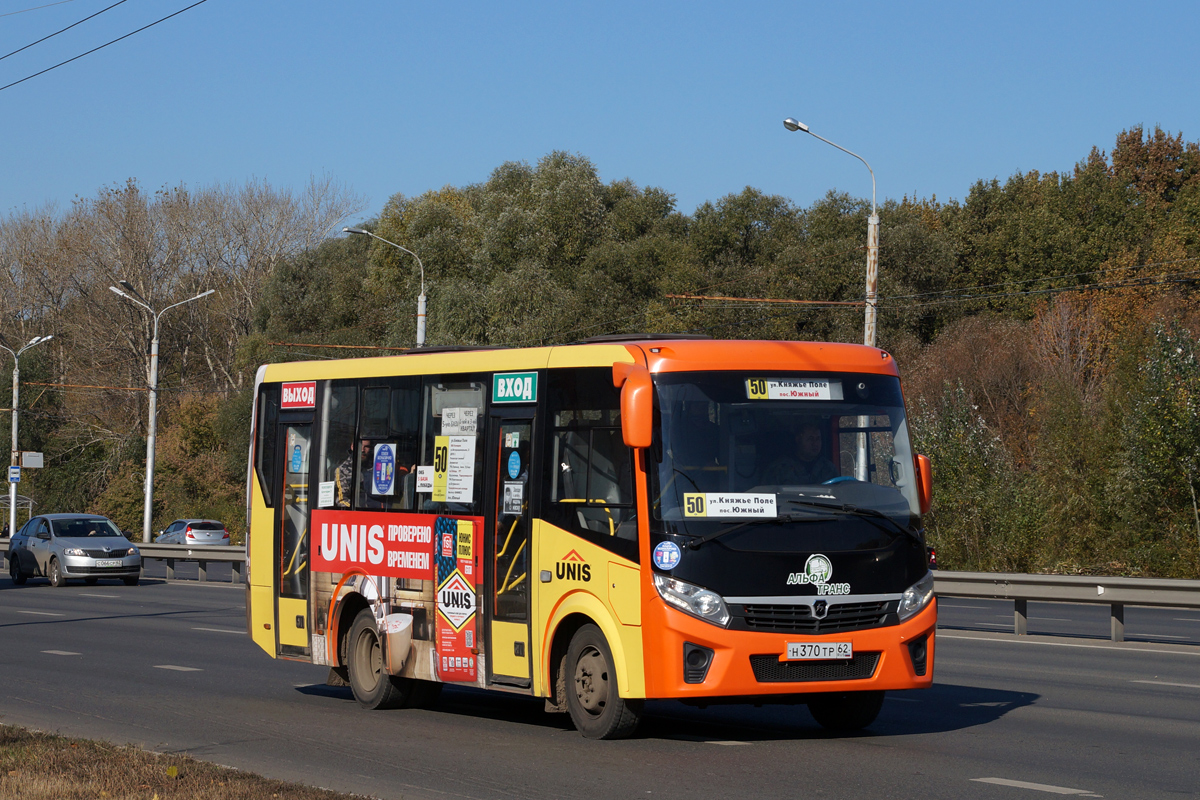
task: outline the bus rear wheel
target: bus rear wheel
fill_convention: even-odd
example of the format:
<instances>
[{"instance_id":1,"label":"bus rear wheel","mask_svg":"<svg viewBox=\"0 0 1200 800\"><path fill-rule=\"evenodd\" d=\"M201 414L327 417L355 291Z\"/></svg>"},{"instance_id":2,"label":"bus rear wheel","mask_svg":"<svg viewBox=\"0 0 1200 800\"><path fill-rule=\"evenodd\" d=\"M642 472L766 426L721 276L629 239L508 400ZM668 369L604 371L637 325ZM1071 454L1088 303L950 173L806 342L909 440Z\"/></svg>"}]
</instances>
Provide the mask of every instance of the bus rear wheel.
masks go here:
<instances>
[{"instance_id":1,"label":"bus rear wheel","mask_svg":"<svg viewBox=\"0 0 1200 800\"><path fill-rule=\"evenodd\" d=\"M594 739L617 739L627 737L633 733L640 721L643 703L639 700L628 700L620 698L611 652L601 631L596 625L590 623L581 627L573 636L567 651L566 666L566 700L569 713L575 726L584 737Z\"/></svg>"},{"instance_id":2,"label":"bus rear wheel","mask_svg":"<svg viewBox=\"0 0 1200 800\"><path fill-rule=\"evenodd\" d=\"M811 715L825 729L839 732L859 730L867 727L876 719L882 707L885 691L858 691L825 693L813 696L807 703Z\"/></svg>"},{"instance_id":3,"label":"bus rear wheel","mask_svg":"<svg viewBox=\"0 0 1200 800\"><path fill-rule=\"evenodd\" d=\"M382 646L373 615L369 609L363 609L356 617L349 633L346 648L349 682L356 701L365 708L374 710L400 707L406 699L406 679L394 678L384 670Z\"/></svg>"}]
</instances>

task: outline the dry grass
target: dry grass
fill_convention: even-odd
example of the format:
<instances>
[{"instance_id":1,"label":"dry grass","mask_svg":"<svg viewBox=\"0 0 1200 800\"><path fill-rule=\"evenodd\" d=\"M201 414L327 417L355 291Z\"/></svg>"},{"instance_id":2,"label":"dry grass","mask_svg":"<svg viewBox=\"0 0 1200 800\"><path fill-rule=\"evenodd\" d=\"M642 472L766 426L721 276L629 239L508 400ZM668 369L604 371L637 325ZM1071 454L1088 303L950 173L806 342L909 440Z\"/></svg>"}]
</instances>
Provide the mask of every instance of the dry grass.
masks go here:
<instances>
[{"instance_id":1,"label":"dry grass","mask_svg":"<svg viewBox=\"0 0 1200 800\"><path fill-rule=\"evenodd\" d=\"M272 780L178 755L158 755L137 748L69 738L0 725L0 798L27 800L223 800L346 800L351 796L330 791Z\"/></svg>"}]
</instances>

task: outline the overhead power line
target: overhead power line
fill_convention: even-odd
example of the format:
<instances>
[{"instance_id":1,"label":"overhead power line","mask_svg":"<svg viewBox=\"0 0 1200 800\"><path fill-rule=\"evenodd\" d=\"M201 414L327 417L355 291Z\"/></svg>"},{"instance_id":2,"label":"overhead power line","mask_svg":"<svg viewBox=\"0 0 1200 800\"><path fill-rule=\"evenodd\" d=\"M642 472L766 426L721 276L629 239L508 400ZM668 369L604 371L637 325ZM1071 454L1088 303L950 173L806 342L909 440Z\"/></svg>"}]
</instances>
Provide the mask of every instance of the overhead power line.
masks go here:
<instances>
[{"instance_id":1,"label":"overhead power line","mask_svg":"<svg viewBox=\"0 0 1200 800\"><path fill-rule=\"evenodd\" d=\"M180 10L131 32L90 50L14 82L0 87L0 91L2 91L39 76L84 57L132 36L206 2L208 0L198 0L198 1Z\"/></svg>"},{"instance_id":2,"label":"overhead power line","mask_svg":"<svg viewBox=\"0 0 1200 800\"><path fill-rule=\"evenodd\" d=\"M125 0L117 0L119 1L62 29L0 57L0 61L21 52L45 41L85 22L127 1Z\"/></svg>"},{"instance_id":3,"label":"overhead power line","mask_svg":"<svg viewBox=\"0 0 1200 800\"><path fill-rule=\"evenodd\" d=\"M4 17L29 12L75 1L73 0L58 0L60 1L35 7L0 14L0 17Z\"/></svg>"}]
</instances>

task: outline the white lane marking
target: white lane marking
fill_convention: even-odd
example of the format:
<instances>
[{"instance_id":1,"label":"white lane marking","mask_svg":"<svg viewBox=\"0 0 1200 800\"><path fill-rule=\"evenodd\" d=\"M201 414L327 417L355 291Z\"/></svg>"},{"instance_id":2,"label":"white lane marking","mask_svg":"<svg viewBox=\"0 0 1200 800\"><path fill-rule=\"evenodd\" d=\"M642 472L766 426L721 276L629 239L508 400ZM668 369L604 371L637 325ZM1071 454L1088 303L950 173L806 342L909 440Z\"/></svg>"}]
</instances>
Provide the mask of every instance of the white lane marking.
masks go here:
<instances>
[{"instance_id":1,"label":"white lane marking","mask_svg":"<svg viewBox=\"0 0 1200 800\"><path fill-rule=\"evenodd\" d=\"M1200 618L1173 618L1174 621L1197 622L1200 622Z\"/></svg>"},{"instance_id":2,"label":"white lane marking","mask_svg":"<svg viewBox=\"0 0 1200 800\"><path fill-rule=\"evenodd\" d=\"M202 671L202 669L190 667L173 665L154 665L154 668L183 672Z\"/></svg>"},{"instance_id":3,"label":"white lane marking","mask_svg":"<svg viewBox=\"0 0 1200 800\"><path fill-rule=\"evenodd\" d=\"M939 608L946 609L946 608L955 609L985 610L990 610L990 608L986 607L962 605L951 605L943 602L939 604Z\"/></svg>"},{"instance_id":4,"label":"white lane marking","mask_svg":"<svg viewBox=\"0 0 1200 800\"><path fill-rule=\"evenodd\" d=\"M41 653L63 656L74 656L81 655L81 653L69 651L57 650L45 650Z\"/></svg>"},{"instance_id":5,"label":"white lane marking","mask_svg":"<svg viewBox=\"0 0 1200 800\"><path fill-rule=\"evenodd\" d=\"M731 740L727 741L710 740L705 743L716 745L727 746L749 746L750 742L736 741Z\"/></svg>"},{"instance_id":6,"label":"white lane marking","mask_svg":"<svg viewBox=\"0 0 1200 800\"><path fill-rule=\"evenodd\" d=\"M78 597L79 596L84 597L88 597L108 599L120 599L122 596L102 594L84 593L79 593Z\"/></svg>"},{"instance_id":7,"label":"white lane marking","mask_svg":"<svg viewBox=\"0 0 1200 800\"><path fill-rule=\"evenodd\" d=\"M1005 623L980 622L976 624L984 626L1001 627L1012 627L1014 623L1013 622Z\"/></svg>"},{"instance_id":8,"label":"white lane marking","mask_svg":"<svg viewBox=\"0 0 1200 800\"><path fill-rule=\"evenodd\" d=\"M1179 683L1148 680L1132 680L1131 683L1154 685L1163 686L1200 689L1200 684L1195 684Z\"/></svg>"},{"instance_id":9,"label":"white lane marking","mask_svg":"<svg viewBox=\"0 0 1200 800\"><path fill-rule=\"evenodd\" d=\"M1035 620L1042 621L1050 621L1071 622L1074 620L1063 618L1056 618L1034 617L1030 616L1027 619L1031 621ZM1014 615L1010 613L1011 614L998 614L994 616L1004 618L1010 618ZM989 623L980 623L984 625Z\"/></svg>"},{"instance_id":10,"label":"white lane marking","mask_svg":"<svg viewBox=\"0 0 1200 800\"><path fill-rule=\"evenodd\" d=\"M1092 645L1032 640L1024 637L1002 638L993 639L989 638L956 635L938 632L937 639L956 639L972 641L987 642L1019 643L1029 645L1038 645L1088 649L1100 649L1118 652L1200 656L1200 652L1190 652L1185 650L1167 651L1138 648L1123 648L1115 644L1110 646L1102 645Z\"/></svg>"},{"instance_id":11,"label":"white lane marking","mask_svg":"<svg viewBox=\"0 0 1200 800\"><path fill-rule=\"evenodd\" d=\"M201 627L192 627L193 630L209 632L225 633L246 635L246 631L242 630Z\"/></svg>"},{"instance_id":12,"label":"white lane marking","mask_svg":"<svg viewBox=\"0 0 1200 800\"><path fill-rule=\"evenodd\" d=\"M977 778L969 780L976 782L987 783L1063 795L1069 795L1089 797L1103 797L1088 790L1056 786L1030 782L998 778Z\"/></svg>"},{"instance_id":13,"label":"white lane marking","mask_svg":"<svg viewBox=\"0 0 1200 800\"><path fill-rule=\"evenodd\" d=\"M17 613L31 615L58 617L64 616L64 613L50 612L34 611L22 610L18 610Z\"/></svg>"}]
</instances>

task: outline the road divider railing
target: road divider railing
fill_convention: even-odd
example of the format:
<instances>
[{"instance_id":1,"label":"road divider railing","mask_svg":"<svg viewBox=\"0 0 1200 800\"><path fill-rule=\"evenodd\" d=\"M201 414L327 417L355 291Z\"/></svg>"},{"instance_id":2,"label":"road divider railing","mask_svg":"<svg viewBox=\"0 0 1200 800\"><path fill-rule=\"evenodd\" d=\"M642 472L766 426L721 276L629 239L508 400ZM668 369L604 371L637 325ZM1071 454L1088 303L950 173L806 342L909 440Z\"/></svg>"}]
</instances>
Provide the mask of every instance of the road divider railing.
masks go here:
<instances>
[{"instance_id":1,"label":"road divider railing","mask_svg":"<svg viewBox=\"0 0 1200 800\"><path fill-rule=\"evenodd\" d=\"M231 583L241 583L244 579L246 556L245 546L230 545L203 546L147 543L135 543L141 554L144 568L147 559L166 561L166 579L175 581L175 568L177 562L195 561L198 565L198 580L207 582L209 565L215 563L228 563L231 568ZM6 555L9 547L9 539L0 539L0 551Z\"/></svg>"},{"instance_id":2,"label":"road divider railing","mask_svg":"<svg viewBox=\"0 0 1200 800\"><path fill-rule=\"evenodd\" d=\"M1013 634L1026 635L1028 631L1028 601L1079 603L1109 606L1110 612L1110 635L1113 642L1124 642L1124 610L1126 606L1200 609L1200 580L964 572L937 570L935 574L935 595L945 597L1012 600L1014 607ZM143 560L154 559L166 561L167 580L175 580L175 563L182 561L198 561L199 581L206 581L209 564L222 562L231 564L231 582L240 583L244 580L246 555L244 546L201 546L162 544L138 544ZM8 539L0 539L0 553L8 550Z\"/></svg>"},{"instance_id":3,"label":"road divider railing","mask_svg":"<svg viewBox=\"0 0 1200 800\"><path fill-rule=\"evenodd\" d=\"M1000 573L955 572L938 570L935 574L935 595L942 597L951 597L1012 600L1014 604L1013 632L1017 635L1027 635L1029 601L1076 603L1106 605L1110 607L1110 635L1113 642L1124 641L1124 608L1128 606L1200 609L1200 580L1048 575Z\"/></svg>"}]
</instances>

